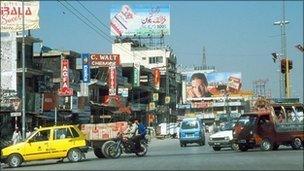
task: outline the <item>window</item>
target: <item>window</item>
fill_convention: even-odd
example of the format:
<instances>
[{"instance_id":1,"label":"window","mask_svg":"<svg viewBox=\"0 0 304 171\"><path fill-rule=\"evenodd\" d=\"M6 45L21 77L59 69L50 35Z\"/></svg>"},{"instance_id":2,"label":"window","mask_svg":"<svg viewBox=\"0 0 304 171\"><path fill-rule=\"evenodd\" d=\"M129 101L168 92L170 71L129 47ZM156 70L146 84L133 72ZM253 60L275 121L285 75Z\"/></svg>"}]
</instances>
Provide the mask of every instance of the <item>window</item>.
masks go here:
<instances>
[{"instance_id":1,"label":"window","mask_svg":"<svg viewBox=\"0 0 304 171\"><path fill-rule=\"evenodd\" d=\"M57 128L59 129L55 129L54 134L54 139L58 139L56 140L60 139L71 138L73 137L69 129L67 128Z\"/></svg>"},{"instance_id":2,"label":"window","mask_svg":"<svg viewBox=\"0 0 304 171\"><path fill-rule=\"evenodd\" d=\"M158 56L154 57L149 57L149 62L150 64L157 63L163 63L163 57L161 56Z\"/></svg>"},{"instance_id":3,"label":"window","mask_svg":"<svg viewBox=\"0 0 304 171\"><path fill-rule=\"evenodd\" d=\"M146 60L146 57L142 57L142 60Z\"/></svg>"},{"instance_id":4,"label":"window","mask_svg":"<svg viewBox=\"0 0 304 171\"><path fill-rule=\"evenodd\" d=\"M50 140L49 139L50 134L50 130L49 129L47 130L43 130L36 133L32 138L33 142L46 141Z\"/></svg>"},{"instance_id":5,"label":"window","mask_svg":"<svg viewBox=\"0 0 304 171\"><path fill-rule=\"evenodd\" d=\"M191 129L198 128L198 122L196 121L183 121L181 127L181 129Z\"/></svg>"},{"instance_id":6,"label":"window","mask_svg":"<svg viewBox=\"0 0 304 171\"><path fill-rule=\"evenodd\" d=\"M71 128L71 132L72 130L73 137L79 137L79 135L77 131L72 127Z\"/></svg>"}]
</instances>

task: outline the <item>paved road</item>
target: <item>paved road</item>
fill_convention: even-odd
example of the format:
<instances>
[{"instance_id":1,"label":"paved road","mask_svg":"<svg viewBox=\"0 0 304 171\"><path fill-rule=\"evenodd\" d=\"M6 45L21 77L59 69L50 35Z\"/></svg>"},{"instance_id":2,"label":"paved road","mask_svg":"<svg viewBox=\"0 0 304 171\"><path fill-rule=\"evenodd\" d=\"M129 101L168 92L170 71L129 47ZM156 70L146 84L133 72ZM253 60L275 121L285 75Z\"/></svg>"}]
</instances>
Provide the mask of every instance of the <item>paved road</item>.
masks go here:
<instances>
[{"instance_id":1,"label":"paved road","mask_svg":"<svg viewBox=\"0 0 304 171\"><path fill-rule=\"evenodd\" d=\"M56 160L41 161L35 162L31 162L24 164L15 170L303 170L303 150L299 150L295 151L285 147L280 148L278 151L273 151L265 152L257 150L250 150L247 152L236 152L229 149L225 149L215 152L212 148L207 145L203 146L199 146L195 144L180 148L178 139L169 139L161 140L153 139L150 145L148 153L146 157L137 157L134 155L124 155L118 159L97 159L92 152L88 152L86 160L78 163L69 163L66 158L63 163L56 163ZM3 170L10 170L12 169L4 167Z\"/></svg>"}]
</instances>

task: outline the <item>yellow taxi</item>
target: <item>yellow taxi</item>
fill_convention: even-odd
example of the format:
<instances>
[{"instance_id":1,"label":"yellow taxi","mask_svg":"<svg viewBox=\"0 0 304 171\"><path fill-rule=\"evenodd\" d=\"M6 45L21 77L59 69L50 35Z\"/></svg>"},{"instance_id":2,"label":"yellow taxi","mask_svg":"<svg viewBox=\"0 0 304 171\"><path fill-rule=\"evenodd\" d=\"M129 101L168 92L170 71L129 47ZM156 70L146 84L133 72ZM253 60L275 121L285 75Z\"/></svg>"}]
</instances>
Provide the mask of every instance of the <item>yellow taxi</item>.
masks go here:
<instances>
[{"instance_id":1,"label":"yellow taxi","mask_svg":"<svg viewBox=\"0 0 304 171\"><path fill-rule=\"evenodd\" d=\"M24 141L7 147L1 150L1 162L7 163L11 167L18 167L24 162L36 160L55 159L68 158L72 162L77 162L86 156L84 155L88 150L88 145L83 134L76 126L70 125L64 125L62 126L58 126L46 127L40 128L35 131Z\"/></svg>"}]
</instances>

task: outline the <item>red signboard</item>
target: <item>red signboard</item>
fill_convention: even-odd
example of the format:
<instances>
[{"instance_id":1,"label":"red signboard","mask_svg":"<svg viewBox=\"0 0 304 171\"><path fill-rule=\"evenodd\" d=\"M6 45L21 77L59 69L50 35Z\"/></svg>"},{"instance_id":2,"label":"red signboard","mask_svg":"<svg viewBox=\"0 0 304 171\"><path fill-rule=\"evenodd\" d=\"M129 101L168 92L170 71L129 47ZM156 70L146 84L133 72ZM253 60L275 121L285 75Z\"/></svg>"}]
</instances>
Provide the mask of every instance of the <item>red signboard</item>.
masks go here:
<instances>
[{"instance_id":1,"label":"red signboard","mask_svg":"<svg viewBox=\"0 0 304 171\"><path fill-rule=\"evenodd\" d=\"M73 94L73 89L69 87L69 60L67 59L63 59L61 62L61 82L60 89L58 91L59 96L72 96Z\"/></svg>"},{"instance_id":2,"label":"red signboard","mask_svg":"<svg viewBox=\"0 0 304 171\"><path fill-rule=\"evenodd\" d=\"M50 93L44 93L43 96L43 111L47 111L51 110L55 108L55 99L54 94Z\"/></svg>"},{"instance_id":3,"label":"red signboard","mask_svg":"<svg viewBox=\"0 0 304 171\"><path fill-rule=\"evenodd\" d=\"M157 90L159 90L160 86L160 70L156 68L154 70L153 68L154 81L154 85Z\"/></svg>"},{"instance_id":4,"label":"red signboard","mask_svg":"<svg viewBox=\"0 0 304 171\"><path fill-rule=\"evenodd\" d=\"M109 96L115 96L116 94L117 81L116 68L115 66L111 66L109 67L108 82L109 92Z\"/></svg>"},{"instance_id":5,"label":"red signboard","mask_svg":"<svg viewBox=\"0 0 304 171\"><path fill-rule=\"evenodd\" d=\"M208 108L212 106L212 102L206 102L203 101L199 102L192 102L192 106L191 104L192 108L202 108L203 109Z\"/></svg>"},{"instance_id":6,"label":"red signboard","mask_svg":"<svg viewBox=\"0 0 304 171\"><path fill-rule=\"evenodd\" d=\"M91 66L107 66L116 65L120 65L120 56L117 54L91 54Z\"/></svg>"}]
</instances>

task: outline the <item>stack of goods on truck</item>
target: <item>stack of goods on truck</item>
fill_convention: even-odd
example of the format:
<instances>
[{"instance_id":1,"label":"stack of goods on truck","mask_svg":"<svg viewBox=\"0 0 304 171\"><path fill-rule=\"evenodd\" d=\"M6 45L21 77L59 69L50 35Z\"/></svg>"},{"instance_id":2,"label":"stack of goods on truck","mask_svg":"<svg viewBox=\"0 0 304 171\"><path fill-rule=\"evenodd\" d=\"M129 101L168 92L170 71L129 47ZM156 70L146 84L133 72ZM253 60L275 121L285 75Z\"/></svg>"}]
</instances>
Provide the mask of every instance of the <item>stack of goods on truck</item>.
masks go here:
<instances>
[{"instance_id":1,"label":"stack of goods on truck","mask_svg":"<svg viewBox=\"0 0 304 171\"><path fill-rule=\"evenodd\" d=\"M89 124L82 124L81 126L81 130L85 135L87 140L108 140L116 137L119 132L127 133L126 132L128 128L129 127L127 122L115 122L111 123L107 123Z\"/></svg>"}]
</instances>

